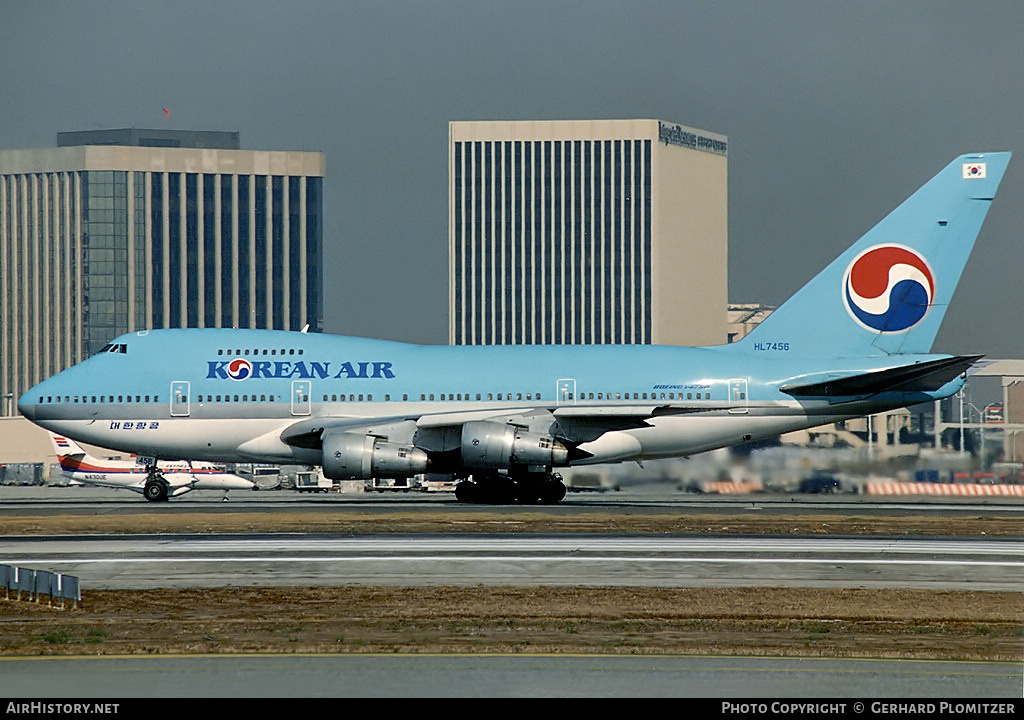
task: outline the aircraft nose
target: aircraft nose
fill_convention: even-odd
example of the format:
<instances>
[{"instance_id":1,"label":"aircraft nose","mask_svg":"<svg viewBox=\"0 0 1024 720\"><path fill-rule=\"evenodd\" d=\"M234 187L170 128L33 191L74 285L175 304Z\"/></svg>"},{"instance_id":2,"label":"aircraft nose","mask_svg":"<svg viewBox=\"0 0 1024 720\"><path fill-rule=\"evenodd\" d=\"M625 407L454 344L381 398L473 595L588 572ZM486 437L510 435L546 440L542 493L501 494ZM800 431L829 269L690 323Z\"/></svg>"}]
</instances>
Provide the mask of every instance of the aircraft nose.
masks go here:
<instances>
[{"instance_id":1,"label":"aircraft nose","mask_svg":"<svg viewBox=\"0 0 1024 720\"><path fill-rule=\"evenodd\" d=\"M31 420L35 420L35 415L36 405L34 401L33 390L30 390L20 397L18 401L18 410L21 415Z\"/></svg>"}]
</instances>

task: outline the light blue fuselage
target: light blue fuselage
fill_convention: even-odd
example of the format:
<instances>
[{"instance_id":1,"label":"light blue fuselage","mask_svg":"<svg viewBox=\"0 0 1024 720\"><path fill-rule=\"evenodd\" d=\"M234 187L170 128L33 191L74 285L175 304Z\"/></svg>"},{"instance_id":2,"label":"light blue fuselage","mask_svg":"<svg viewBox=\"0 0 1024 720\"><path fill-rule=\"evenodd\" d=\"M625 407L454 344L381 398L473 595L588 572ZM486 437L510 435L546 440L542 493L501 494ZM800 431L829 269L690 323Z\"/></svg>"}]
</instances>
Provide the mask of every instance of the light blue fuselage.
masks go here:
<instances>
[{"instance_id":1,"label":"light blue fuselage","mask_svg":"<svg viewBox=\"0 0 1024 720\"><path fill-rule=\"evenodd\" d=\"M297 422L320 418L351 419L353 425L413 422L402 441L412 442L415 430L457 425L469 418L551 413L556 422L571 423L577 418L648 418L579 445L587 455L567 461L566 465L685 455L946 396L956 392L962 381L958 379L933 392L875 394L838 403L794 398L778 390L782 384L832 371L838 375L873 371L942 356L796 360L777 348L741 352L730 346L699 348L656 346L426 346L350 337L260 330L196 329L139 332L118 337L105 351L37 386L20 400L19 409L38 424L89 443L142 455L226 462L258 461L319 463L318 452L282 443L279 435Z\"/></svg>"}]
</instances>

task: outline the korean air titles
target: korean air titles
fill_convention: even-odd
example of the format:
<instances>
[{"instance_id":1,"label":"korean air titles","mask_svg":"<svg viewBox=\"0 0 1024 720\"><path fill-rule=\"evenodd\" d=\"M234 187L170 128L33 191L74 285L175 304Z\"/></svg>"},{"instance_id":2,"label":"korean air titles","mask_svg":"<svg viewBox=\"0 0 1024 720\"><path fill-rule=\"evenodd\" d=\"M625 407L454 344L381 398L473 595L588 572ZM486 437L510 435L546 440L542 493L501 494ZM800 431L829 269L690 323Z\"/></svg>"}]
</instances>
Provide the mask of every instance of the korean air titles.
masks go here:
<instances>
[{"instance_id":1,"label":"korean air titles","mask_svg":"<svg viewBox=\"0 0 1024 720\"><path fill-rule=\"evenodd\" d=\"M387 361L347 361L338 363L311 361L252 361L242 358L237 358L229 361L207 361L207 370L206 379L219 379L239 381L254 379L393 379L397 376L392 368L392 363Z\"/></svg>"}]
</instances>

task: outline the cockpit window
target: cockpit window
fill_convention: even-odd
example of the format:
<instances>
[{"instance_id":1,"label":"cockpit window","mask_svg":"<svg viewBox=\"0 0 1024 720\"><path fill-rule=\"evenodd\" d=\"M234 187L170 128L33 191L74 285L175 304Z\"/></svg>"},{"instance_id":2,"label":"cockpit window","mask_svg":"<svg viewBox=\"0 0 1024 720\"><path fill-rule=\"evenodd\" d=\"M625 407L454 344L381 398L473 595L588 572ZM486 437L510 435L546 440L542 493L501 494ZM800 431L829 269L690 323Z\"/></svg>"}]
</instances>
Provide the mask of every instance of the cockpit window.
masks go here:
<instances>
[{"instance_id":1,"label":"cockpit window","mask_svg":"<svg viewBox=\"0 0 1024 720\"><path fill-rule=\"evenodd\" d=\"M127 354L127 344L122 343L118 344L107 344L96 354L109 353L114 353Z\"/></svg>"}]
</instances>

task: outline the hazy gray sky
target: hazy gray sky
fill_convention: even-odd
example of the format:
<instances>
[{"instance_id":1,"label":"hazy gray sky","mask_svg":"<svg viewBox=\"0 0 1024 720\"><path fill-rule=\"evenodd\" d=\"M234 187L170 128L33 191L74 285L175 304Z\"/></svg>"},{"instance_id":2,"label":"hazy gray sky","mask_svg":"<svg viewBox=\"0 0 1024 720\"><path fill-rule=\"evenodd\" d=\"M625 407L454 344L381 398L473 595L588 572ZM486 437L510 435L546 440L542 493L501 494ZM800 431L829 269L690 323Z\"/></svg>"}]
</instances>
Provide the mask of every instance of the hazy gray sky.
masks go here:
<instances>
[{"instance_id":1,"label":"hazy gray sky","mask_svg":"<svg viewBox=\"0 0 1024 720\"><path fill-rule=\"evenodd\" d=\"M955 0L688 2L377 0L354 1L92 0L63 2L0 0L0 149L53 146L58 131L122 127L237 130L246 149L312 150L325 152L325 324L327 331L437 344L447 341L447 123L452 120L493 119L659 118L729 136L729 300L778 304L959 153L1019 149L1024 138L1024 2ZM1016 153L937 341L935 351L987 353L990 357L1024 357L1019 281L1024 265L1024 152Z\"/></svg>"}]
</instances>

